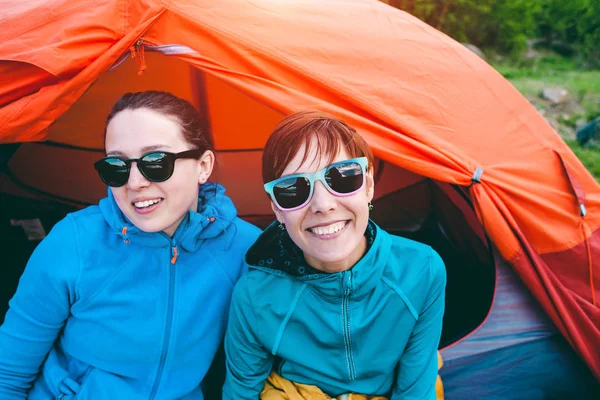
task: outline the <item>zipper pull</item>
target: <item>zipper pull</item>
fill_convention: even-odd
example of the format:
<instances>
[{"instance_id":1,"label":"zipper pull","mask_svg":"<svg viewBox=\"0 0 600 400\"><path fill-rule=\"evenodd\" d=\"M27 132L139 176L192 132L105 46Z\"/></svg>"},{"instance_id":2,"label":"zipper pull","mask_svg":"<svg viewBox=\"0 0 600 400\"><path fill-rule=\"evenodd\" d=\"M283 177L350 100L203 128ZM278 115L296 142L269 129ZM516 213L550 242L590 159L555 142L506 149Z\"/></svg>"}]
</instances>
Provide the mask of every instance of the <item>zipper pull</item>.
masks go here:
<instances>
[{"instance_id":1,"label":"zipper pull","mask_svg":"<svg viewBox=\"0 0 600 400\"><path fill-rule=\"evenodd\" d=\"M175 264L177 260L178 256L178 251L177 246L173 246L171 249L172 258L171 259L171 264Z\"/></svg>"},{"instance_id":2,"label":"zipper pull","mask_svg":"<svg viewBox=\"0 0 600 400\"><path fill-rule=\"evenodd\" d=\"M142 39L138 39L130 48L131 55L136 61L139 66L138 75L142 75L147 68L145 61L144 49L145 47Z\"/></svg>"},{"instance_id":3,"label":"zipper pull","mask_svg":"<svg viewBox=\"0 0 600 400\"><path fill-rule=\"evenodd\" d=\"M127 226L124 226L121 232L123 236L123 239L126 244L129 244L130 242L129 238L127 236Z\"/></svg>"},{"instance_id":4,"label":"zipper pull","mask_svg":"<svg viewBox=\"0 0 600 400\"><path fill-rule=\"evenodd\" d=\"M348 276L347 287L347 294L349 295L351 292L351 284L352 276L352 272L351 270Z\"/></svg>"}]
</instances>

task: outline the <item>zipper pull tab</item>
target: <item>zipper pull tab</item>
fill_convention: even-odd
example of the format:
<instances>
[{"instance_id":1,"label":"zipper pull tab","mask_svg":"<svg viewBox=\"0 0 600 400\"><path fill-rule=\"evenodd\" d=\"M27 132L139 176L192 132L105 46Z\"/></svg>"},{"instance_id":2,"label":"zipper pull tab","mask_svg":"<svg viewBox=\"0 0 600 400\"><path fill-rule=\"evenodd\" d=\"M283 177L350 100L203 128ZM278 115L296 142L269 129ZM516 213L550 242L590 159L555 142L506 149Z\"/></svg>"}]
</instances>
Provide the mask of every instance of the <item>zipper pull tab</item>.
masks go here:
<instances>
[{"instance_id":1,"label":"zipper pull tab","mask_svg":"<svg viewBox=\"0 0 600 400\"><path fill-rule=\"evenodd\" d=\"M144 46L143 40L139 39L130 48L131 55L136 61L139 66L138 75L142 75L147 68L145 61Z\"/></svg>"},{"instance_id":2,"label":"zipper pull tab","mask_svg":"<svg viewBox=\"0 0 600 400\"><path fill-rule=\"evenodd\" d=\"M121 232L123 239L126 244L129 244L130 242L129 238L127 236L127 226L124 226Z\"/></svg>"},{"instance_id":3,"label":"zipper pull tab","mask_svg":"<svg viewBox=\"0 0 600 400\"><path fill-rule=\"evenodd\" d=\"M178 251L177 246L173 246L171 250L172 256L171 260L171 264L175 264L177 260L178 256Z\"/></svg>"},{"instance_id":4,"label":"zipper pull tab","mask_svg":"<svg viewBox=\"0 0 600 400\"><path fill-rule=\"evenodd\" d=\"M348 275L348 278L346 288L346 293L349 295L351 293L352 287L352 271L350 271Z\"/></svg>"}]
</instances>

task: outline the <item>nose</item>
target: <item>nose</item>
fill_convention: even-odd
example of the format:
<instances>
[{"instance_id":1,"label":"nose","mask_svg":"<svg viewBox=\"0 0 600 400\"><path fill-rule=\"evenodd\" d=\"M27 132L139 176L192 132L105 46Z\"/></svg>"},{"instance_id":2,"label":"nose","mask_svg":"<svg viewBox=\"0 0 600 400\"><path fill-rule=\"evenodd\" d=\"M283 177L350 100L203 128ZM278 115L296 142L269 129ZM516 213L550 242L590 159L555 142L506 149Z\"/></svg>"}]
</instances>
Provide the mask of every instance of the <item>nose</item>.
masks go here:
<instances>
[{"instance_id":1,"label":"nose","mask_svg":"<svg viewBox=\"0 0 600 400\"><path fill-rule=\"evenodd\" d=\"M337 208L337 200L336 196L329 192L321 181L316 181L314 189L312 198L309 204L311 211L315 213L325 213L333 211Z\"/></svg>"},{"instance_id":2,"label":"nose","mask_svg":"<svg viewBox=\"0 0 600 400\"><path fill-rule=\"evenodd\" d=\"M145 178L140 172L138 167L137 162L132 162L130 169L129 179L127 185L129 189L134 190L139 190L150 185L150 181Z\"/></svg>"}]
</instances>

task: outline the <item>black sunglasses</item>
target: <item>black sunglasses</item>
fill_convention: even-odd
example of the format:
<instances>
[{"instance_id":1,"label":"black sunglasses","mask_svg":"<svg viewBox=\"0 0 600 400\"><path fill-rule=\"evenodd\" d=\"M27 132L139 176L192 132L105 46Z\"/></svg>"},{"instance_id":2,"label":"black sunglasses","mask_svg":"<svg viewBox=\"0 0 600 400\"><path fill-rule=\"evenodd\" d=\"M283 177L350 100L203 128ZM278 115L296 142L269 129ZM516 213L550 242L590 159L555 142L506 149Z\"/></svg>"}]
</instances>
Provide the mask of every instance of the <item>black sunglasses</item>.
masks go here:
<instances>
[{"instance_id":1,"label":"black sunglasses","mask_svg":"<svg viewBox=\"0 0 600 400\"><path fill-rule=\"evenodd\" d=\"M153 151L146 153L139 158L135 159L127 159L116 156L109 156L95 162L94 165L104 183L112 187L119 187L125 185L128 181L132 162L136 162L140 173L147 179L152 182L162 182L167 180L173 175L176 159L198 159L202 152L198 149L194 149L177 153L173 153L162 151Z\"/></svg>"}]
</instances>

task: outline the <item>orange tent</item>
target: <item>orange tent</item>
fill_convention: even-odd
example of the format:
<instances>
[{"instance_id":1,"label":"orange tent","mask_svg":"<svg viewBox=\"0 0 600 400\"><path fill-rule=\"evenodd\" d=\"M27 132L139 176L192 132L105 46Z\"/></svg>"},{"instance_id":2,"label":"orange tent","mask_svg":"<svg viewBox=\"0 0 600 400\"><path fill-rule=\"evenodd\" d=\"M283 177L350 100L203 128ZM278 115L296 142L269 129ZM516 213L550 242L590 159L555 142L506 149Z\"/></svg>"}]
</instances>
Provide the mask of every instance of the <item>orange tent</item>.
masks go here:
<instances>
[{"instance_id":1,"label":"orange tent","mask_svg":"<svg viewBox=\"0 0 600 400\"><path fill-rule=\"evenodd\" d=\"M191 100L207 116L222 166L217 178L227 187L242 215L250 219L271 212L260 189L260 151L272 127L284 114L313 107L340 116L359 129L383 164L377 197L393 192L401 180L404 188L425 178L440 184L441 191L459 187L458 201L474 212L472 220L519 276L566 339L600 380L600 186L536 110L497 72L457 42L412 17L376 1L186 0L79 0L36 0L0 5L0 143L49 142L22 146L12 157L0 185L3 192L48 195L71 204L93 203L105 193L87 159L102 147L103 122L113 101L126 90L164 89ZM46 164L38 155L43 152L53 162ZM54 178L63 169L71 172Z\"/></svg>"}]
</instances>

